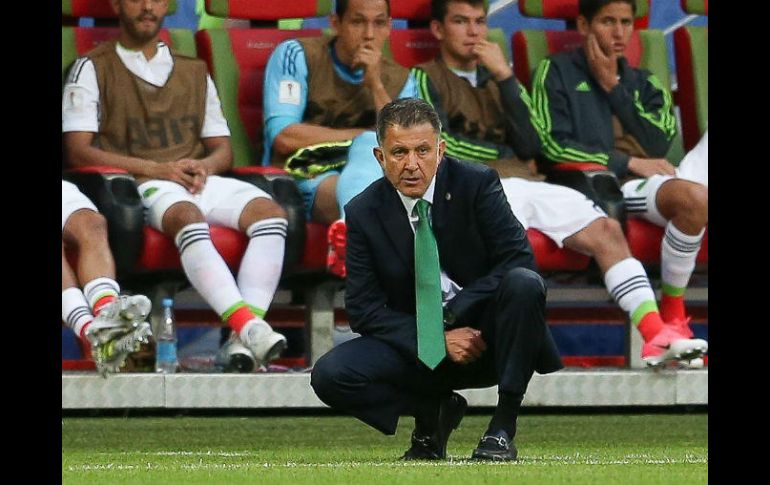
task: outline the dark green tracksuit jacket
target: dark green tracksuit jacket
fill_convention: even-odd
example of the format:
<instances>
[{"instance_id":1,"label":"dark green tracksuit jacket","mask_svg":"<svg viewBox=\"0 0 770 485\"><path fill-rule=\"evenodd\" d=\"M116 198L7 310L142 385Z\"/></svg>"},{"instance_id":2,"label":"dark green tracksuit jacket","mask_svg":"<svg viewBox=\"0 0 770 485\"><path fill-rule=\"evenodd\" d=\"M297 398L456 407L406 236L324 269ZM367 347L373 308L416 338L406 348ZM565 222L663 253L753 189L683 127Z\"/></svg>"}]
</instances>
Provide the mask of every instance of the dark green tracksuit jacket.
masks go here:
<instances>
[{"instance_id":1,"label":"dark green tracksuit jacket","mask_svg":"<svg viewBox=\"0 0 770 485\"><path fill-rule=\"evenodd\" d=\"M541 123L539 134L543 145L543 155L549 162L597 162L605 165L621 179L627 175L630 156L615 149L612 115L617 117L625 133L630 134L644 150L649 157L660 158L665 156L676 133L676 125L671 94L653 74L646 70L632 68L623 57L618 62L619 84L607 94L591 76L584 50L580 49L557 54L541 61L534 78L532 102Z\"/></svg>"}]
</instances>

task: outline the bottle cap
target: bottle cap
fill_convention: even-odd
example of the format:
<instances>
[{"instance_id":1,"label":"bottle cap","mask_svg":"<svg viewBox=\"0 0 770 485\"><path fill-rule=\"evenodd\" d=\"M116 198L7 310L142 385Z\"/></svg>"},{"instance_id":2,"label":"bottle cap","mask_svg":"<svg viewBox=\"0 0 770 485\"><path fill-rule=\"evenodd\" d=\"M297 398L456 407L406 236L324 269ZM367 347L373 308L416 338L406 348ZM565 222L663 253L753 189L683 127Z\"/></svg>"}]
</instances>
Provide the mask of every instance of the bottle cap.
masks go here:
<instances>
[{"instance_id":1,"label":"bottle cap","mask_svg":"<svg viewBox=\"0 0 770 485\"><path fill-rule=\"evenodd\" d=\"M173 299L171 298L163 298L162 303L163 306L166 307L172 307L173 305Z\"/></svg>"}]
</instances>

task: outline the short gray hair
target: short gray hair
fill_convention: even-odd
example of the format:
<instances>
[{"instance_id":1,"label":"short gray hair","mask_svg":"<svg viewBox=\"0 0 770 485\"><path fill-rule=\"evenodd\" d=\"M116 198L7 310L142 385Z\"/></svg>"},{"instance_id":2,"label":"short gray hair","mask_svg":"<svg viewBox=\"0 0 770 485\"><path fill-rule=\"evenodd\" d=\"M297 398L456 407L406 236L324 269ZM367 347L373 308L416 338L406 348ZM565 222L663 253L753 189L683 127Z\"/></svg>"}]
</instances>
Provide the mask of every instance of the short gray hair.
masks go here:
<instances>
[{"instance_id":1,"label":"short gray hair","mask_svg":"<svg viewBox=\"0 0 770 485\"><path fill-rule=\"evenodd\" d=\"M438 136L442 129L438 114L429 103L418 98L402 98L387 103L379 112L377 116L376 131L378 142L381 144L387 129L392 126L399 126L407 128L429 122Z\"/></svg>"}]
</instances>

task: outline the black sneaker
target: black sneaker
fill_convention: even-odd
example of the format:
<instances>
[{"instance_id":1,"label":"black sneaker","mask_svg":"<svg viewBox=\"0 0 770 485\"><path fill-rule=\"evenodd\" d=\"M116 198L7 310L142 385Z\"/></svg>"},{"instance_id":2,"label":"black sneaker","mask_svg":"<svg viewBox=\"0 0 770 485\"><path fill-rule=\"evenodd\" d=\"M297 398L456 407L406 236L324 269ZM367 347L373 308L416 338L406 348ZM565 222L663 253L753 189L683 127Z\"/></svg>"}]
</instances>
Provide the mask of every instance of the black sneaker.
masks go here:
<instances>
[{"instance_id":1,"label":"black sneaker","mask_svg":"<svg viewBox=\"0 0 770 485\"><path fill-rule=\"evenodd\" d=\"M404 460L437 460L446 459L446 450L449 437L452 431L458 427L467 409L467 402L465 398L456 393L452 393L449 397L441 400L439 409L438 424L436 432L433 436L418 436L414 430L411 437L411 446L400 459Z\"/></svg>"},{"instance_id":2,"label":"black sneaker","mask_svg":"<svg viewBox=\"0 0 770 485\"><path fill-rule=\"evenodd\" d=\"M478 446L472 453L471 459L476 460L509 461L515 461L517 458L517 450L512 441L503 429L491 434L485 434L481 439Z\"/></svg>"}]
</instances>

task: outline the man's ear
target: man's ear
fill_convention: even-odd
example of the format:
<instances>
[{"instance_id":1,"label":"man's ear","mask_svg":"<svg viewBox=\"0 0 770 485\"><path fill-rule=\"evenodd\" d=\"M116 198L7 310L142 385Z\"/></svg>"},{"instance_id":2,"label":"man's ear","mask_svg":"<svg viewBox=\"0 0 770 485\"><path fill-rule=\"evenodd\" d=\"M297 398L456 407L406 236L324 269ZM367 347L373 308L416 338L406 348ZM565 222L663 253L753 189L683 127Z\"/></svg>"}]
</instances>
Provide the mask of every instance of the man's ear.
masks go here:
<instances>
[{"instance_id":1,"label":"man's ear","mask_svg":"<svg viewBox=\"0 0 770 485\"><path fill-rule=\"evenodd\" d=\"M340 20L337 14L336 13L329 15L329 23L335 34L339 34L339 26Z\"/></svg>"},{"instance_id":2,"label":"man's ear","mask_svg":"<svg viewBox=\"0 0 770 485\"><path fill-rule=\"evenodd\" d=\"M444 31L443 24L434 19L430 21L429 27L432 34L438 41L443 40L444 36Z\"/></svg>"},{"instance_id":3,"label":"man's ear","mask_svg":"<svg viewBox=\"0 0 770 485\"><path fill-rule=\"evenodd\" d=\"M577 30L581 33L583 37L587 37L590 32L590 24L584 15L579 15L576 20L576 24Z\"/></svg>"},{"instance_id":4,"label":"man's ear","mask_svg":"<svg viewBox=\"0 0 770 485\"><path fill-rule=\"evenodd\" d=\"M381 148L379 147L374 147L373 149L373 153L378 162L383 169L384 171L385 165L385 161L384 154Z\"/></svg>"},{"instance_id":5,"label":"man's ear","mask_svg":"<svg viewBox=\"0 0 770 485\"><path fill-rule=\"evenodd\" d=\"M446 143L444 139L443 138L439 140L438 147L438 162L440 163L444 156L445 151L446 147Z\"/></svg>"},{"instance_id":6,"label":"man's ear","mask_svg":"<svg viewBox=\"0 0 770 485\"><path fill-rule=\"evenodd\" d=\"M121 0L110 0L110 3L114 12L117 14L119 13L119 1Z\"/></svg>"}]
</instances>

